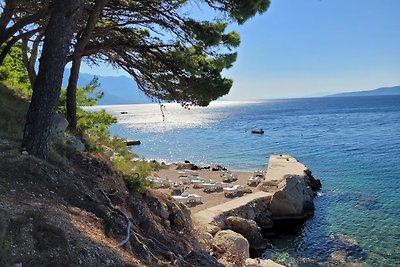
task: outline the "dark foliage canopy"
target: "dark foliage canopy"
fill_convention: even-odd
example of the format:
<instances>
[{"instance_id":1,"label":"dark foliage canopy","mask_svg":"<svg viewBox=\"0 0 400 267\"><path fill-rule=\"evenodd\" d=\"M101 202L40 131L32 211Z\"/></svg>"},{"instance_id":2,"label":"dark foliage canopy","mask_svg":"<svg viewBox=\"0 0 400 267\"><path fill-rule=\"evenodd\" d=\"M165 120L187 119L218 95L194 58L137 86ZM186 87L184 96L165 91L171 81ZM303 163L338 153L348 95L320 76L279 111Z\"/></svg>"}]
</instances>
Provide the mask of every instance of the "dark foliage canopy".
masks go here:
<instances>
[{"instance_id":1,"label":"dark foliage canopy","mask_svg":"<svg viewBox=\"0 0 400 267\"><path fill-rule=\"evenodd\" d=\"M237 32L227 32L228 23L243 23L256 14L265 12L269 5L269 0L110 0L86 0L84 12L79 21L70 50L69 61L80 58L92 64L111 63L114 67L126 70L136 81L140 89L152 98L178 102L184 105L205 105L223 95L228 93L232 85L232 80L221 76L221 72L232 66L236 58L235 48L241 43ZM32 39L30 47L26 52L34 56L33 60L26 60L30 65L30 77L34 77L32 64L36 59L40 47L37 40L43 41L43 30L46 26L54 5L55 0L6 0L3 5L0 20L0 43L4 45L8 42L28 37ZM191 12L197 8L214 15L212 19L203 20Z\"/></svg>"}]
</instances>

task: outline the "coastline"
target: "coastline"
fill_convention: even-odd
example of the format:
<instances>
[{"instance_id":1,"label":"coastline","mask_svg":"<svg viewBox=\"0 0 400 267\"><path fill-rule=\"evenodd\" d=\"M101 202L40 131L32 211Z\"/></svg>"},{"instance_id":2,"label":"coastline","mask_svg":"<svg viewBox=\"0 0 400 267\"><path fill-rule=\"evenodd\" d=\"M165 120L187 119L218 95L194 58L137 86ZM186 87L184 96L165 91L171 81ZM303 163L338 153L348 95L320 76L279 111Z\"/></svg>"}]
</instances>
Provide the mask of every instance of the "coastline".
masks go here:
<instances>
[{"instance_id":1,"label":"coastline","mask_svg":"<svg viewBox=\"0 0 400 267\"><path fill-rule=\"evenodd\" d=\"M283 154L272 154L265 170L264 169L265 178L261 180L261 183L256 186L247 186L248 178L254 175L254 172L258 172L261 170L247 171L227 170L237 177L237 179L234 183L244 187L248 192L244 195L250 195L259 192L265 192L262 187L264 183L273 181L278 184L272 187L270 186L268 190L268 196L282 189L286 184L285 175L293 175L304 176L308 168L292 156ZM190 185L186 185L185 188L190 193L202 195L203 203L196 205L190 207L192 213L196 213L208 208L231 201L235 199L241 199L243 196L238 196L232 199L225 197L223 191L219 191L210 193L206 193L203 188L196 188ZM157 177L163 178L175 183L180 183L180 172L191 167L179 167L179 163L168 164L166 169L161 169L158 171L152 173ZM197 169L197 165L195 168L198 176L204 179L222 182L221 176L226 171L220 170L213 171L206 169ZM159 188L158 190L169 195L171 194L171 190L168 188Z\"/></svg>"},{"instance_id":2,"label":"coastline","mask_svg":"<svg viewBox=\"0 0 400 267\"><path fill-rule=\"evenodd\" d=\"M293 261L304 258L315 259L320 262L324 262L331 257L331 251L342 250L343 245L331 241L334 236L344 234L358 241L361 252L355 252L350 248L345 249L355 261L373 265L398 263L397 257L399 244L397 236L399 229L397 206L399 202L398 190L392 190L388 187L381 188L382 178L389 184L396 185L400 176L396 164L399 147L394 125L398 119L399 109L395 98L365 98L325 99L309 99L295 100L265 105L251 105L242 110L228 109L221 120L219 110L214 110L211 117L214 121L199 129L185 124L172 127L167 124L143 125L132 118L128 127L122 124L113 130L120 135L142 140L143 144L136 152L147 158L164 159L168 162L187 159L197 164L215 162L231 168L256 170L265 167L268 154L281 151L289 152L311 168L316 175L323 177L324 188L315 200L317 211L313 218L306 223L301 234L290 232L290 239L284 242L277 238L271 238L275 245L267 254L278 258L288 256ZM253 125L270 130L263 136L251 135L243 130ZM284 250L290 245L293 253L288 255ZM190 119L197 121L201 119L197 115ZM131 116L146 115L146 111ZM373 228L369 227L372 219L375 223ZM268 126L258 123L268 121ZM125 120L129 116L120 116ZM302 245L297 247L297 241Z\"/></svg>"}]
</instances>

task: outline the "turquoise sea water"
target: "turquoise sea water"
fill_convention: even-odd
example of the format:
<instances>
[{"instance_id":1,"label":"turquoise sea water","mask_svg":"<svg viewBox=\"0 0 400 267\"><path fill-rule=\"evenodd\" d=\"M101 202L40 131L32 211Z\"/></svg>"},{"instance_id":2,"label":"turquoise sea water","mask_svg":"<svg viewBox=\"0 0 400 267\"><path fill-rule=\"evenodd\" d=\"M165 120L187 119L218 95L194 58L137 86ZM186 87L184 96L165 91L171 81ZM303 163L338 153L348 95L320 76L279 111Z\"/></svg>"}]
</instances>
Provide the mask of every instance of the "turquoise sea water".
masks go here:
<instances>
[{"instance_id":1,"label":"turquoise sea water","mask_svg":"<svg viewBox=\"0 0 400 267\"><path fill-rule=\"evenodd\" d=\"M117 116L119 123L111 127L112 133L131 139L139 139L143 144L133 148L135 152L149 159L156 159L168 162L188 160L198 164L217 163L236 170L254 170L265 169L269 154L274 153L290 153L310 168L315 176L321 179L323 186L321 193L315 200L316 210L315 215L296 231L272 240L274 246L263 253L263 257L284 258L288 262L297 262L304 266L313 266L310 261L322 263L327 262L333 251L342 250L346 251L348 258L367 266L400 266L400 96L380 96L374 97L322 98L278 100L251 102L225 102L215 103L208 108L194 108L189 111L168 103L164 112L167 119L163 122L159 107L153 104L121 106L110 106L106 109ZM341 234L357 241L358 246L346 246L334 239ZM249 130L256 127L264 129L265 135L252 135ZM307 264L301 264L301 258L308 258ZM121 115L119 111L128 111L127 115Z\"/></svg>"}]
</instances>

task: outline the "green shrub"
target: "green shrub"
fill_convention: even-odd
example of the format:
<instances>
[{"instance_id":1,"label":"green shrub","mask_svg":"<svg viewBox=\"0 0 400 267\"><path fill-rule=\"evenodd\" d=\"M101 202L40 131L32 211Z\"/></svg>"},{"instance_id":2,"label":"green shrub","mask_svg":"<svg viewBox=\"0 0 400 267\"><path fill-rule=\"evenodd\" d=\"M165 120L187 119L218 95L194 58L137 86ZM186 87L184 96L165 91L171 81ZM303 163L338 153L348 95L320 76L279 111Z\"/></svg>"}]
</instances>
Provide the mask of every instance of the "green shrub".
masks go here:
<instances>
[{"instance_id":1,"label":"green shrub","mask_svg":"<svg viewBox=\"0 0 400 267\"><path fill-rule=\"evenodd\" d=\"M8 87L12 89L16 89L16 91L26 97L30 98L32 94L32 90L28 76L28 74L22 60L22 52L20 43L16 43L11 49L9 53L5 58L3 62L0 66L0 80Z\"/></svg>"},{"instance_id":2,"label":"green shrub","mask_svg":"<svg viewBox=\"0 0 400 267\"><path fill-rule=\"evenodd\" d=\"M102 135L98 137L98 141L99 143L108 147L112 148L114 152L127 159L127 160L131 160L138 157L139 156L131 152L129 148L126 144L126 139L125 139L118 137L111 137L108 135Z\"/></svg>"},{"instance_id":3,"label":"green shrub","mask_svg":"<svg viewBox=\"0 0 400 267\"><path fill-rule=\"evenodd\" d=\"M142 192L145 186L149 186L152 184L144 178L140 177L141 176L137 173L133 175L123 175L123 179L128 189L134 192Z\"/></svg>"},{"instance_id":4,"label":"green shrub","mask_svg":"<svg viewBox=\"0 0 400 267\"><path fill-rule=\"evenodd\" d=\"M79 134L85 132L91 135L98 136L103 136L108 135L108 129L112 124L117 122L116 118L113 117L104 110L98 111L85 111L82 107L92 106L96 105L98 100L102 98L104 94L103 92L95 92L100 85L96 76L95 76L91 82L86 86L77 88L76 96L77 108L77 129ZM66 111L66 89L62 89L60 95L60 101L58 109L58 113L62 114L65 118L67 116Z\"/></svg>"}]
</instances>

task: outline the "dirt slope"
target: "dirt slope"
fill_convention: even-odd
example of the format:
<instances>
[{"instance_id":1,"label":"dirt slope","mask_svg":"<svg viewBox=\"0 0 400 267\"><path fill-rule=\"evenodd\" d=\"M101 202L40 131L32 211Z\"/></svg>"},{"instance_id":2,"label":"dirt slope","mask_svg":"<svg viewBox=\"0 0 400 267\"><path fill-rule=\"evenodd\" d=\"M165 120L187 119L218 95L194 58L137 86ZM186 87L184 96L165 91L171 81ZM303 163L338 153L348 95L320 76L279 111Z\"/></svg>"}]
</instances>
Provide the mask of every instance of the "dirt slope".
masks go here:
<instances>
[{"instance_id":1,"label":"dirt slope","mask_svg":"<svg viewBox=\"0 0 400 267\"><path fill-rule=\"evenodd\" d=\"M92 157L85 153L79 153L63 147L58 149L58 153L54 153L50 162L40 160L28 155L22 155L19 149L19 143L10 139L0 138L0 266L13 266L20 263L24 266L219 266L215 259L202 250L196 240L190 217L190 211L184 206L171 201L168 197L152 190L146 190L141 193L128 192L122 179L107 163ZM128 221L126 215L132 223L129 240L124 246L118 244L127 237Z\"/></svg>"}]
</instances>

